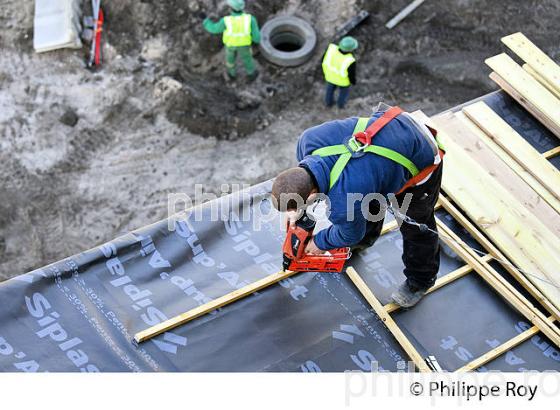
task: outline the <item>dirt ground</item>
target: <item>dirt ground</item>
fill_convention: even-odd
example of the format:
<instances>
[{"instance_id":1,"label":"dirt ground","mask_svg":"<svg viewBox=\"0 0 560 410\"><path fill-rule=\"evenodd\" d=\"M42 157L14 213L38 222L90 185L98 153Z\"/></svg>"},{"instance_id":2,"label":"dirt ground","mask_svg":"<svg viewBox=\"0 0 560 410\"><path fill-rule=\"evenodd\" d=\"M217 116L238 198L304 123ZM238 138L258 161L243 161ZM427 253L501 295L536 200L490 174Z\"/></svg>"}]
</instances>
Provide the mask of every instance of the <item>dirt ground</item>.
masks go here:
<instances>
[{"instance_id":1,"label":"dirt ground","mask_svg":"<svg viewBox=\"0 0 560 410\"><path fill-rule=\"evenodd\" d=\"M319 45L312 60L299 68L276 68L257 55L261 76L252 84L241 78L234 85L223 80L223 55L220 38L204 32L196 12L203 10L219 17L228 10L220 1L168 0L164 1L124 0L107 2L103 70L92 73L83 68L85 51L66 50L37 55L33 51L33 0L3 0L0 10L0 162L0 281L100 244L130 230L167 217L167 194L174 192L193 194L195 184L202 183L208 192L220 193L221 184L255 183L272 177L279 171L295 164L295 140L305 128L332 118L368 114L375 103L380 100L433 114L493 90L483 59L502 50L499 37L521 30L556 60L560 60L560 47L556 36L560 5L559 0L468 0L428 1L392 31L385 29L384 23L410 1L331 0L248 1L248 10L256 15L261 25L270 17L281 14L293 14L309 20L317 30ZM353 89L349 105L342 111L322 108L323 83L319 67L321 55L336 28L362 9L372 13L368 22L353 32L361 43L357 55L359 86Z\"/></svg>"}]
</instances>

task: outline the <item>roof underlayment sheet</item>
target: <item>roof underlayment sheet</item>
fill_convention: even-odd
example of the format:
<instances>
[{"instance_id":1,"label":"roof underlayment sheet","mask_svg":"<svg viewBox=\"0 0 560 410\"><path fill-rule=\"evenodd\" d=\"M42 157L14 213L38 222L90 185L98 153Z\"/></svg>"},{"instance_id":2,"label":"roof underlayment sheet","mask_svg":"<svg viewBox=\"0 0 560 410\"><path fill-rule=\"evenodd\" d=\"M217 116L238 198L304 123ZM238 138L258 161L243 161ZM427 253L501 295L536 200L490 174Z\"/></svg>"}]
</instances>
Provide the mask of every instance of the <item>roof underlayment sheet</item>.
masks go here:
<instances>
[{"instance_id":1,"label":"roof underlayment sheet","mask_svg":"<svg viewBox=\"0 0 560 410\"><path fill-rule=\"evenodd\" d=\"M268 195L271 185L269 181L249 189L245 197L228 196L199 207L202 217L198 221L195 214L175 222L172 232L165 221L140 229L101 246L0 284L0 371L319 371L370 370L370 361L378 361L380 370L397 371L407 356L344 273L301 273L250 296L136 346L131 342L135 333L281 269L281 246L284 234L278 214L264 218L272 210ZM434 355L443 369L452 371L527 329L531 326L474 272L432 293L413 309L393 313L395 320L423 356ZM401 256L402 241L399 231L386 234L371 248L352 257L350 261L382 303L387 303L392 289L403 280ZM485 366L480 371L495 369L506 371L539 370L560 370L560 353L544 336L538 334ZM503 93L494 93L482 98L541 152L558 145L552 135ZM442 251L440 277L464 264L453 255ZM439 211L439 217L464 239L477 246L464 230L444 211ZM211 205L217 205L227 217L225 221L210 222Z\"/></svg>"}]
</instances>

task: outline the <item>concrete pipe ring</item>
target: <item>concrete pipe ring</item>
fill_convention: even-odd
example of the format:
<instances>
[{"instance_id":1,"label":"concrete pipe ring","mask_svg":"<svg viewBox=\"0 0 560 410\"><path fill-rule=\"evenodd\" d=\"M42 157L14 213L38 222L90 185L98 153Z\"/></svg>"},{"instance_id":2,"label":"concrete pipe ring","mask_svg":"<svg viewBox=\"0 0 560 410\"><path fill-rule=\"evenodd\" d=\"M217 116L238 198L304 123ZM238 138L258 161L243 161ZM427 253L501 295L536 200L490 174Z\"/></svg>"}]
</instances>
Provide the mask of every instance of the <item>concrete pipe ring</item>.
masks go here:
<instances>
[{"instance_id":1,"label":"concrete pipe ring","mask_svg":"<svg viewBox=\"0 0 560 410\"><path fill-rule=\"evenodd\" d=\"M317 37L314 29L308 22L300 18L292 16L281 16L272 19L266 22L261 31L261 38L260 49L262 54L267 60L276 65L289 67L301 65L306 62L311 58L317 42Z\"/></svg>"}]
</instances>

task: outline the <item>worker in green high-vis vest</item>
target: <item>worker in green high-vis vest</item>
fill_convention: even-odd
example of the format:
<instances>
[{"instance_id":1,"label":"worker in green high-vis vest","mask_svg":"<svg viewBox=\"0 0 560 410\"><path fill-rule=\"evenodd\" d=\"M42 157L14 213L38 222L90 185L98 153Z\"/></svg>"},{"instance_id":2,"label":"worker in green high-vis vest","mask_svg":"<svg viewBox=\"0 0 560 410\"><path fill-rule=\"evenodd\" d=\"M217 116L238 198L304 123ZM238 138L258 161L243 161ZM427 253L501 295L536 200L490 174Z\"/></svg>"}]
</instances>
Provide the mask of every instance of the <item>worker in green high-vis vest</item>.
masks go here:
<instances>
[{"instance_id":1,"label":"worker in green high-vis vest","mask_svg":"<svg viewBox=\"0 0 560 410\"><path fill-rule=\"evenodd\" d=\"M343 38L338 45L334 44L330 44L324 55L322 62L322 67L326 83L325 105L329 107L333 106L335 101L335 91L338 89L337 107L344 108L348 99L351 85L355 85L356 81L356 60L352 53L358 48L358 41L352 37L348 36Z\"/></svg>"},{"instance_id":2,"label":"worker in green high-vis vest","mask_svg":"<svg viewBox=\"0 0 560 410\"><path fill-rule=\"evenodd\" d=\"M232 14L222 18L218 21L214 22L209 18L205 18L203 22L204 29L213 34L223 34L223 42L225 46L226 66L228 76L232 79L236 79L236 62L238 54L242 61L249 78L253 80L259 75L253 59L251 45L260 43L260 31L256 18L250 14L244 12L245 6L244 0L227 0L227 4L232 8Z\"/></svg>"}]
</instances>

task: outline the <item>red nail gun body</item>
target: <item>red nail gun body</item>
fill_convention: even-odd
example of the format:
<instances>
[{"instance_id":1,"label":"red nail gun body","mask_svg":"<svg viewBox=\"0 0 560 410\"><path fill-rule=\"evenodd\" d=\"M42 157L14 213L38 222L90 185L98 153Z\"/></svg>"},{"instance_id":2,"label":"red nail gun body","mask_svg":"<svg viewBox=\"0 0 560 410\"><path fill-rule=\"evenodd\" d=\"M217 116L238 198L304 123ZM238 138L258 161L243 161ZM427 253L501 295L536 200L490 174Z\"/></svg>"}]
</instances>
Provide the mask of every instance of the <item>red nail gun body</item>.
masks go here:
<instances>
[{"instance_id":1,"label":"red nail gun body","mask_svg":"<svg viewBox=\"0 0 560 410\"><path fill-rule=\"evenodd\" d=\"M349 248L338 248L319 255L306 254L305 249L307 245L312 238L315 225L315 221L304 212L300 219L296 222L294 227L291 227L288 222L286 238L283 245L283 270L300 271L327 272L341 272L344 266L345 261L350 258L350 252Z\"/></svg>"}]
</instances>

